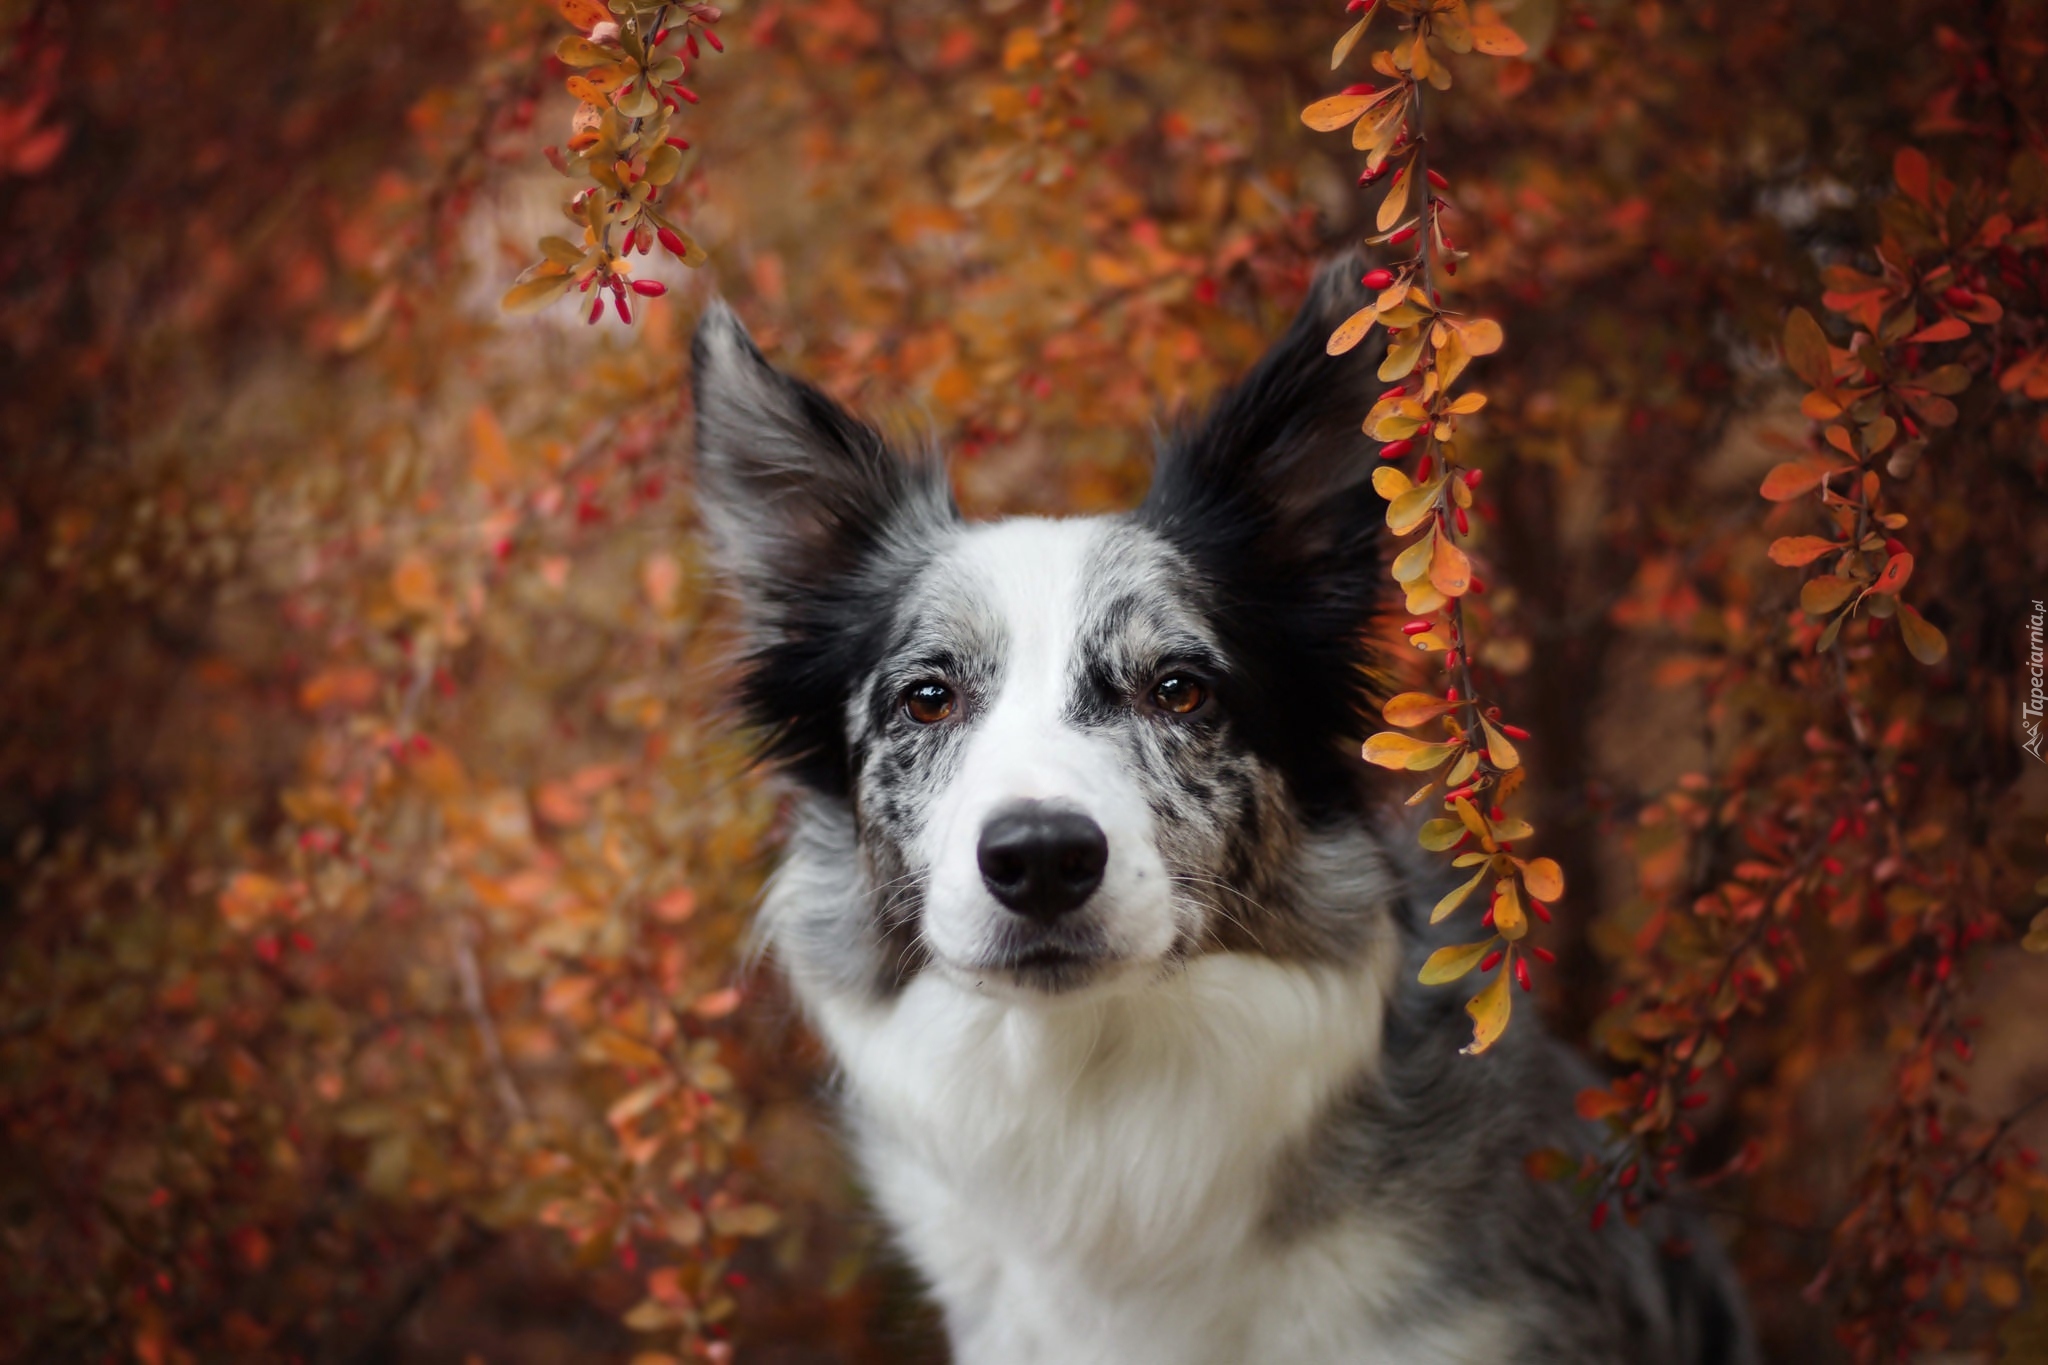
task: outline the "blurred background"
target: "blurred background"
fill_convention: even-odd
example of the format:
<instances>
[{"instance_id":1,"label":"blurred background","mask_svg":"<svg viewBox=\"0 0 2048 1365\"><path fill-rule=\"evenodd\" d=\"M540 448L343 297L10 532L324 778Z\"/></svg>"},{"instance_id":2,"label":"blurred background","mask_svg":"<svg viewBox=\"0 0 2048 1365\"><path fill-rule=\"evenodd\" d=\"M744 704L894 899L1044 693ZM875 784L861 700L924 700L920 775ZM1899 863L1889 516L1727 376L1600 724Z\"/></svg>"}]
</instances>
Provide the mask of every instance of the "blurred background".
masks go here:
<instances>
[{"instance_id":1,"label":"blurred background","mask_svg":"<svg viewBox=\"0 0 2048 1365\"><path fill-rule=\"evenodd\" d=\"M1342 3L753 0L725 7L677 124L692 145L668 205L710 253L701 270L647 258L670 292L589 326L575 303L508 318L497 303L574 191L541 153L571 135L565 10L533 0L0 0L0 1264L0 1356L25 1361L943 1361L943 1347L833 1144L822 1055L744 939L783 808L726 707L728 629L695 535L687 466L687 332L711 291L733 300L769 353L903 436L944 446L971 512L1098 512L1136 499L1156 427L1213 393L1281 329L1317 260L1371 230L1355 152L1297 115L1358 74L1329 71ZM1471 443L1489 494L1478 529L1486 684L1534 734L1525 806L1569 876L1538 998L1553 1026L1626 1071L1727 986L1725 1060L1683 1156L1738 1254L1774 1358L2048 1361L2047 1187L2028 1151L2048 1130L2048 962L2021 949L2048 864L2048 785L2019 740L2034 599L2047 596L2048 325L2043 5L2027 0L1526 0L1499 8L1531 47L1521 59L1460 58L1428 131L1464 262L1446 300L1502 320L1508 344L1477 367L1493 400ZM1777 346L1788 308L1812 309L1837 345L1878 323L1861 287L1970 324L1887 354L1964 366L1971 382L1884 475L1919 562L1908 596L1951 644L1931 668L1860 627L1824 657L1772 538L1822 528L1811 508L1760 500L1758 480L1814 439ZM1798 868L1763 937L1729 927L1755 918L1757 865Z\"/></svg>"}]
</instances>

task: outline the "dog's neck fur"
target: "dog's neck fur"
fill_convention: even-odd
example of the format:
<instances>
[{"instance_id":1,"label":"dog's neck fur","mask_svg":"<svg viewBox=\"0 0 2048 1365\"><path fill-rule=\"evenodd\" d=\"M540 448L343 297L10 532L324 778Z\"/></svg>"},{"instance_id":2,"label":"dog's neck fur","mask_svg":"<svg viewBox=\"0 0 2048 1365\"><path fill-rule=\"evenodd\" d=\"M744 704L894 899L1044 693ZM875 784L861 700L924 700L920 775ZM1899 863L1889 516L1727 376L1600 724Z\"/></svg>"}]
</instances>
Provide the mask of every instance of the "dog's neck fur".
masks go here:
<instances>
[{"instance_id":1,"label":"dog's neck fur","mask_svg":"<svg viewBox=\"0 0 2048 1365\"><path fill-rule=\"evenodd\" d=\"M876 971L846 972L847 958L884 949L819 939L817 926L855 922L820 910L829 898L872 894L855 870L849 821L813 805L769 894L763 926L838 1060L851 1127L867 1177L913 1260L931 1282L967 1361L1226 1361L1275 1338L1273 1318L1293 1299L1275 1270L1303 1258L1307 1275L1332 1257L1311 1237L1290 1256L1291 1230L1276 1225L1275 1193L1313 1122L1340 1091L1372 1077L1399 950L1391 926L1392 876L1360 830L1316 837L1304 852L1300 891L1376 924L1351 962L1311 964L1240 952L1204 953L1151 978L1070 999L1017 999L928 968L892 991L875 988ZM1400 1293L1404 1255L1390 1236L1369 1249L1347 1244L1341 1259L1351 1298ZM1200 1321L1242 1340L1184 1340L1179 1332ZM1387 1361L1461 1359L1406 1350Z\"/></svg>"}]
</instances>

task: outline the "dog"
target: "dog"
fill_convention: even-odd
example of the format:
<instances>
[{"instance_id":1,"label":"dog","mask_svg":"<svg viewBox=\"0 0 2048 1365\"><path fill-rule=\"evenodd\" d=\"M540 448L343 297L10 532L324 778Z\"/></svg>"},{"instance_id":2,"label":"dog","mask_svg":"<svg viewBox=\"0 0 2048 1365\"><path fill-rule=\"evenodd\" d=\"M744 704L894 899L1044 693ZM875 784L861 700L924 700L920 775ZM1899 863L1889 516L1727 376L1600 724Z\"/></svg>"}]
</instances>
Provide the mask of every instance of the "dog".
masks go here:
<instances>
[{"instance_id":1,"label":"dog","mask_svg":"<svg viewBox=\"0 0 2048 1365\"><path fill-rule=\"evenodd\" d=\"M1126 515L966 523L936 454L903 454L812 386L772 368L731 310L712 303L693 339L696 490L716 560L736 591L745 642L737 700L797 792L785 852L762 900L761 934L835 1058L847 1128L870 1192L938 1303L961 1365L1452 1365L1749 1365L1756 1357L1741 1294L1710 1234L1668 1205L1594 1229L1582 1195L1525 1173L1531 1152L1595 1150L1603 1133L1571 1112L1591 1072L1527 1021L1482 1057L1459 1055L1470 1033L1460 990L1416 985L1432 876L1405 861L1413 830L1386 814L1355 751L1378 693L1373 618L1385 608L1384 505L1369 484L1376 448L1358 432L1371 358L1325 354L1330 329L1365 300L1351 259L1323 269L1291 329L1207 417L1168 436L1144 502Z\"/></svg>"}]
</instances>

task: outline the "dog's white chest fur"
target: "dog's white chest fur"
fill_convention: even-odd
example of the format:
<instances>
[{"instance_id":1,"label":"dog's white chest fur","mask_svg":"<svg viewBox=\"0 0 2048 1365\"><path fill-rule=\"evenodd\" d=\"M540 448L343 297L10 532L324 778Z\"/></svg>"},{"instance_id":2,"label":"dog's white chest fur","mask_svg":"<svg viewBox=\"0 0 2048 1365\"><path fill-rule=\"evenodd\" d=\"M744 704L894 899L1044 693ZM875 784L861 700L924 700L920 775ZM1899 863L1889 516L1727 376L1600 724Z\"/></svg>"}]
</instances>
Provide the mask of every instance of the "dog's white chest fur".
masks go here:
<instances>
[{"instance_id":1,"label":"dog's white chest fur","mask_svg":"<svg viewBox=\"0 0 2048 1365\"><path fill-rule=\"evenodd\" d=\"M1402 1365L1479 1359L1490 1344L1484 1323L1464 1322L1455 1340L1385 1339L1374 1331L1375 1305L1399 1302L1412 1256L1396 1228L1370 1229L1339 1221L1314 1236L1282 1242L1266 1224L1276 1168L1335 1089L1371 1067L1380 1045L1383 989L1371 970L1294 966L1247 955L1199 957L1171 979L1113 996L1020 1006L928 972L887 1003L838 998L813 1002L847 1076L860 1151L877 1197L945 1308L962 1365L1169 1365L1266 1360Z\"/></svg>"}]
</instances>

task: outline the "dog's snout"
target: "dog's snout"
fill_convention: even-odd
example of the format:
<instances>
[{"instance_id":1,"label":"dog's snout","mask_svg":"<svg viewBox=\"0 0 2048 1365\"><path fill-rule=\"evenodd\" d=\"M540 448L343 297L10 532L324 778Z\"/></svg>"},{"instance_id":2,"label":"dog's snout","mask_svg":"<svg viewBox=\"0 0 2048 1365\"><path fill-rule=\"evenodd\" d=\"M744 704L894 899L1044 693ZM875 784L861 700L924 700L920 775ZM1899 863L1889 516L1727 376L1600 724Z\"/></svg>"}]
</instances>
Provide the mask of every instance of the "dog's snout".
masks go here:
<instances>
[{"instance_id":1,"label":"dog's snout","mask_svg":"<svg viewBox=\"0 0 2048 1365\"><path fill-rule=\"evenodd\" d=\"M1035 918L1051 919L1079 908L1101 883L1108 858L1108 840L1098 824L1083 813L1029 800L998 810L984 825L977 848L978 864L986 887L997 900L1012 911Z\"/></svg>"}]
</instances>

